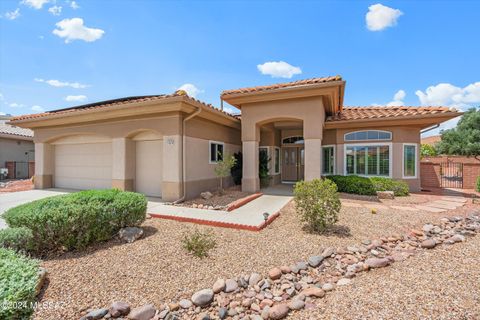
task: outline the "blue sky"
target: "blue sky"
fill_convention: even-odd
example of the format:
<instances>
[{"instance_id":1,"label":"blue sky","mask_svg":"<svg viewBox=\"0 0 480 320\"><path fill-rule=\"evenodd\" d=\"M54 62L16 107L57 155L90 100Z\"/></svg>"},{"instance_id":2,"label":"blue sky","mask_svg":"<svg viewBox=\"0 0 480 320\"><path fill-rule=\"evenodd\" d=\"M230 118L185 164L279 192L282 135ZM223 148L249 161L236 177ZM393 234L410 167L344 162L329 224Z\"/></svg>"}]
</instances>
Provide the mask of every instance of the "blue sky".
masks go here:
<instances>
[{"instance_id":1,"label":"blue sky","mask_svg":"<svg viewBox=\"0 0 480 320\"><path fill-rule=\"evenodd\" d=\"M207 1L94 1L36 0L0 1L0 112L16 115L54 109L113 98L135 95L171 93L183 85L190 84L187 88L199 99L219 106L219 95L221 90L339 74L347 81L344 105L400 104L409 105L443 104L464 109L480 105L480 64L478 58L480 47L479 35L480 1L241 1L233 2Z\"/></svg>"}]
</instances>

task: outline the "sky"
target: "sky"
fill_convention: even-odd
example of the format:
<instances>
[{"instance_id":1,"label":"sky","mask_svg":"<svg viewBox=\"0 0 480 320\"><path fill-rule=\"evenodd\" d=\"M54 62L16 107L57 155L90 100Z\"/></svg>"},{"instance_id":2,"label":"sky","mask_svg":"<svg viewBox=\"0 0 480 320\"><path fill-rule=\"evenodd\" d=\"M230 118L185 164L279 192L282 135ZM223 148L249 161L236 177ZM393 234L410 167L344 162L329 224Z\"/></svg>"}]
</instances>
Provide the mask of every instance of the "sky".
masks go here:
<instances>
[{"instance_id":1,"label":"sky","mask_svg":"<svg viewBox=\"0 0 480 320\"><path fill-rule=\"evenodd\" d=\"M219 107L221 90L341 74L346 83L344 106L399 105L442 105L463 110L480 106L480 63L478 57L480 50L480 1L186 1L120 0L116 1L58 0L1 0L0 5L0 113L16 115L40 112L121 97L154 94L169 94L180 88L201 100ZM447 128L454 126L456 119L441 126ZM238 112L234 107L227 106L227 111Z\"/></svg>"}]
</instances>

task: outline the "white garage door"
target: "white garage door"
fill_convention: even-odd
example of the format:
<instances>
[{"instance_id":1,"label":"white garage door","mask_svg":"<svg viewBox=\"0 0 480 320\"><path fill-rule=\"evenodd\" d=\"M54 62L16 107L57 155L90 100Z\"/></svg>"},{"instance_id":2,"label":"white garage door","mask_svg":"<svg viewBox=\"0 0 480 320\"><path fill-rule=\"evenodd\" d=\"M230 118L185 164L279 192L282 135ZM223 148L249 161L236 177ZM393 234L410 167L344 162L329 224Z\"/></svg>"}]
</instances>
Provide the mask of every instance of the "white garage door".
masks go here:
<instances>
[{"instance_id":1,"label":"white garage door","mask_svg":"<svg viewBox=\"0 0 480 320\"><path fill-rule=\"evenodd\" d=\"M106 189L112 187L112 145L109 141L108 143L93 143L71 144L61 144L55 145L55 187L59 188L80 189Z\"/></svg>"},{"instance_id":2,"label":"white garage door","mask_svg":"<svg viewBox=\"0 0 480 320\"><path fill-rule=\"evenodd\" d=\"M154 140L152 141L136 141L136 174L135 183L136 191L149 196L161 197L161 188L163 177L162 171L163 155L163 140Z\"/></svg>"}]
</instances>

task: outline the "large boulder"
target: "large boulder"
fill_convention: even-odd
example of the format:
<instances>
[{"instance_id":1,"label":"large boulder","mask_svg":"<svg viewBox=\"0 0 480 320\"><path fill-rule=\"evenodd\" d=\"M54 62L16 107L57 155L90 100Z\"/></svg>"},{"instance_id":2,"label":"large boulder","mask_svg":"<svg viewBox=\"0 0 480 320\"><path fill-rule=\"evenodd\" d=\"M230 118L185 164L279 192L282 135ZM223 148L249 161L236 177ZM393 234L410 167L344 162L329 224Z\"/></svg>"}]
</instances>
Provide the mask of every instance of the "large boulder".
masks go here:
<instances>
[{"instance_id":1,"label":"large boulder","mask_svg":"<svg viewBox=\"0 0 480 320\"><path fill-rule=\"evenodd\" d=\"M125 227L127 228L122 228L119 232L119 238L124 241L128 243L131 243L142 237L143 233L144 233L142 228L137 227Z\"/></svg>"}]
</instances>

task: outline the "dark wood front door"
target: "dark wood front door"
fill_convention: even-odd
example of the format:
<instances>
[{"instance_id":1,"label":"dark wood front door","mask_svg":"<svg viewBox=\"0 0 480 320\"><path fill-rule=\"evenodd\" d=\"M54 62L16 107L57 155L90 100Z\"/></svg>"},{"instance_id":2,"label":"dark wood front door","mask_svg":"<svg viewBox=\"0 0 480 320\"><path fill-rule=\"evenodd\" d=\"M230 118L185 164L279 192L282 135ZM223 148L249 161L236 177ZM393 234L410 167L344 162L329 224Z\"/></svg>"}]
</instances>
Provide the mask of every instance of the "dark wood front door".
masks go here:
<instances>
[{"instance_id":1,"label":"dark wood front door","mask_svg":"<svg viewBox=\"0 0 480 320\"><path fill-rule=\"evenodd\" d=\"M304 146L289 146L287 147L282 147L282 181L296 181L304 179Z\"/></svg>"}]
</instances>

